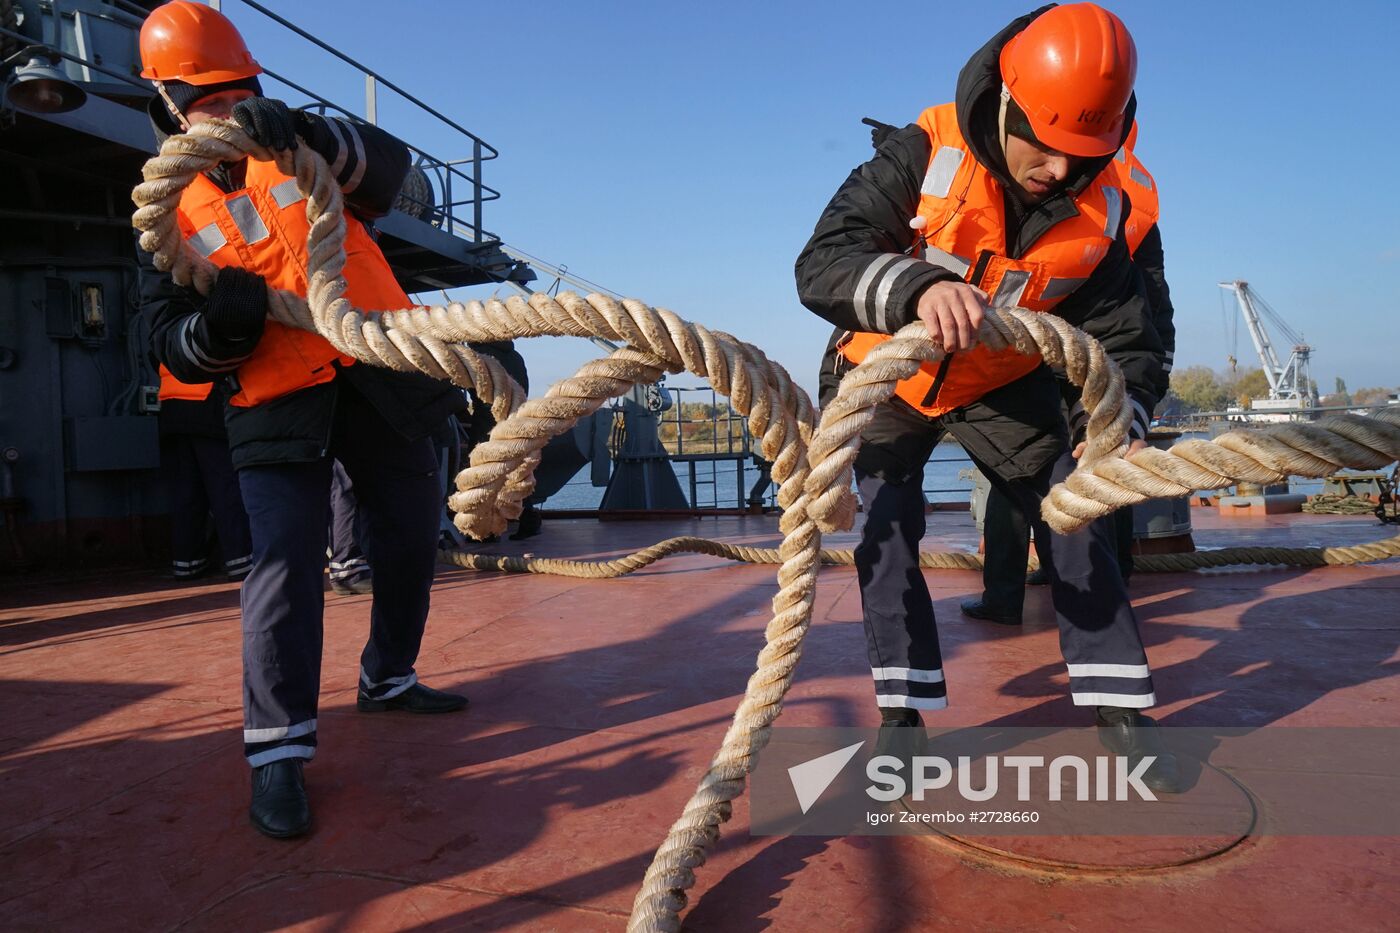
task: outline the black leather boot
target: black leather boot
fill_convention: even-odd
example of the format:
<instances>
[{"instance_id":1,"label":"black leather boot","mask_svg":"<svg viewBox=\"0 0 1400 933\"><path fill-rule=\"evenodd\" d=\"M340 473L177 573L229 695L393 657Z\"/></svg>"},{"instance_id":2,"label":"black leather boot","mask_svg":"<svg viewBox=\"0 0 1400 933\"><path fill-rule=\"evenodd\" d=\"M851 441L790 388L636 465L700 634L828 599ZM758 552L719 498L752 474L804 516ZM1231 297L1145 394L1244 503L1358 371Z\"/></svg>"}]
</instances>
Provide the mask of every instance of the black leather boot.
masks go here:
<instances>
[{"instance_id":1,"label":"black leather boot","mask_svg":"<svg viewBox=\"0 0 1400 933\"><path fill-rule=\"evenodd\" d=\"M303 760L299 758L287 758L256 767L252 770L252 798L249 814L251 822L257 830L272 838L292 838L303 834L310 828L311 815L305 790L303 774Z\"/></svg>"},{"instance_id":2,"label":"black leather boot","mask_svg":"<svg viewBox=\"0 0 1400 933\"><path fill-rule=\"evenodd\" d=\"M1154 792L1169 794L1180 793L1185 789L1175 756L1166 749L1156 731L1156 721L1134 709L1111 707L1098 707L1096 723L1101 744L1109 751L1127 758L1130 768L1135 768L1144 757L1155 756L1155 760L1142 777L1142 783Z\"/></svg>"}]
</instances>

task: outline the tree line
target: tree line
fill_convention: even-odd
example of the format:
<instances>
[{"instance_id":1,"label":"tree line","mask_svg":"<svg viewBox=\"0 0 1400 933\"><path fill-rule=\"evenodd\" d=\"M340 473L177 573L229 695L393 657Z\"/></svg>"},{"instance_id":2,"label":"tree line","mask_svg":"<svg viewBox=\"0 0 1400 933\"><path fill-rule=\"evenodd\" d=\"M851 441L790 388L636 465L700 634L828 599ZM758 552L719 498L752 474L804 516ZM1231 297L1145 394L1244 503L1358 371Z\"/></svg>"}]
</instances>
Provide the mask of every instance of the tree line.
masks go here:
<instances>
[{"instance_id":1,"label":"tree line","mask_svg":"<svg viewBox=\"0 0 1400 933\"><path fill-rule=\"evenodd\" d=\"M1173 416L1198 412L1221 411L1234 407L1248 408L1254 399L1265 398L1269 393L1268 381L1261 368L1227 372L1218 372L1206 366L1196 365L1172 373L1169 393L1159 406L1158 413L1162 416ZM1336 378L1334 391L1319 398L1320 406L1383 405L1395 390L1387 387L1369 387L1350 392L1342 378Z\"/></svg>"}]
</instances>

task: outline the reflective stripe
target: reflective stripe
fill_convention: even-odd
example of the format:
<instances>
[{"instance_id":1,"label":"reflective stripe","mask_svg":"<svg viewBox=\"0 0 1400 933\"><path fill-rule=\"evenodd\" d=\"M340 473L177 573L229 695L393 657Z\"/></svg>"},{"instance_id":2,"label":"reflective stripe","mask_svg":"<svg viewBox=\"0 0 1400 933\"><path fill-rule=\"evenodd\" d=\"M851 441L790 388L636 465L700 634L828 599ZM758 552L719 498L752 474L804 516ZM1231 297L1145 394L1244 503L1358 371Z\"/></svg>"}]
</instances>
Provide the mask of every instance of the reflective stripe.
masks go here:
<instances>
[{"instance_id":1,"label":"reflective stripe","mask_svg":"<svg viewBox=\"0 0 1400 933\"><path fill-rule=\"evenodd\" d=\"M926 670L903 667L886 667L882 668L872 668L872 677L877 680L903 680L924 683L940 683L944 681L944 675L941 669Z\"/></svg>"},{"instance_id":2,"label":"reflective stripe","mask_svg":"<svg viewBox=\"0 0 1400 933\"><path fill-rule=\"evenodd\" d=\"M251 245L260 242L269 236L269 232L248 195L240 195L231 199L227 204L228 210L245 243Z\"/></svg>"},{"instance_id":3,"label":"reflective stripe","mask_svg":"<svg viewBox=\"0 0 1400 933\"><path fill-rule=\"evenodd\" d=\"M330 166L332 175L338 181L347 161L351 147L345 137L342 124L337 119L327 119L326 123L331 129L337 139L337 154Z\"/></svg>"},{"instance_id":4,"label":"reflective stripe","mask_svg":"<svg viewBox=\"0 0 1400 933\"><path fill-rule=\"evenodd\" d=\"M933 710L944 709L949 705L946 697L937 697L927 698L892 695L877 695L877 706L889 708L906 708L926 710Z\"/></svg>"},{"instance_id":5,"label":"reflective stripe","mask_svg":"<svg viewBox=\"0 0 1400 933\"><path fill-rule=\"evenodd\" d=\"M253 555L249 554L244 556L226 561L224 565L226 570L232 570L251 565Z\"/></svg>"},{"instance_id":6,"label":"reflective stripe","mask_svg":"<svg viewBox=\"0 0 1400 933\"><path fill-rule=\"evenodd\" d=\"M1147 664L1134 665L1126 664L1092 663L1068 664L1068 672L1071 677L1105 677L1144 678L1149 676L1150 672Z\"/></svg>"},{"instance_id":7,"label":"reflective stripe","mask_svg":"<svg viewBox=\"0 0 1400 933\"><path fill-rule=\"evenodd\" d=\"M1174 351L1169 351L1164 352L1165 361L1170 362L1174 361Z\"/></svg>"},{"instance_id":8,"label":"reflective stripe","mask_svg":"<svg viewBox=\"0 0 1400 933\"><path fill-rule=\"evenodd\" d=\"M274 748L252 755L247 756L248 763L253 767L258 767L279 760L294 758L299 758L307 760L314 758L316 747L300 745L288 745Z\"/></svg>"},{"instance_id":9,"label":"reflective stripe","mask_svg":"<svg viewBox=\"0 0 1400 933\"><path fill-rule=\"evenodd\" d=\"M904 258L901 254L882 254L870 262L858 282L853 300L855 313L863 325L871 329L876 328L876 323L872 317L866 314L866 301L872 284L879 273L890 264Z\"/></svg>"},{"instance_id":10,"label":"reflective stripe","mask_svg":"<svg viewBox=\"0 0 1400 933\"><path fill-rule=\"evenodd\" d=\"M1113 158L1121 164L1127 164L1126 149L1121 147L1115 154Z\"/></svg>"},{"instance_id":11,"label":"reflective stripe","mask_svg":"<svg viewBox=\"0 0 1400 933\"><path fill-rule=\"evenodd\" d=\"M939 248L930 246L926 249L925 260L948 269L962 278L966 277L972 265L971 261L945 251Z\"/></svg>"},{"instance_id":12,"label":"reflective stripe","mask_svg":"<svg viewBox=\"0 0 1400 933\"><path fill-rule=\"evenodd\" d=\"M1130 427L1131 433L1140 438L1144 437L1148 425L1150 424L1151 418L1141 404L1135 399L1130 399L1136 415L1133 423ZM1127 675L1111 675L1114 676L1129 676Z\"/></svg>"},{"instance_id":13,"label":"reflective stripe","mask_svg":"<svg viewBox=\"0 0 1400 933\"><path fill-rule=\"evenodd\" d=\"M1024 270L1008 270L1003 276L991 301L991 307L998 309L1006 309L1015 307L1019 302L1029 282L1032 273Z\"/></svg>"},{"instance_id":14,"label":"reflective stripe","mask_svg":"<svg viewBox=\"0 0 1400 933\"><path fill-rule=\"evenodd\" d=\"M317 730L317 719L312 719L288 726L255 729L245 729L243 734L245 743L252 744L279 740L285 738L294 738L310 734Z\"/></svg>"},{"instance_id":15,"label":"reflective stripe","mask_svg":"<svg viewBox=\"0 0 1400 933\"><path fill-rule=\"evenodd\" d=\"M1130 170L1129 175L1130 179L1149 190L1154 190L1154 185L1151 177L1134 165Z\"/></svg>"},{"instance_id":16,"label":"reflective stripe","mask_svg":"<svg viewBox=\"0 0 1400 933\"><path fill-rule=\"evenodd\" d=\"M365 153L361 137L353 124L346 124L344 128L353 144L357 159L356 165L350 176L341 187L344 194L349 194L356 190L362 181L366 168L366 162Z\"/></svg>"},{"instance_id":17,"label":"reflective stripe","mask_svg":"<svg viewBox=\"0 0 1400 933\"><path fill-rule=\"evenodd\" d=\"M344 562L331 561L329 565L332 570L340 570L352 568L360 566L367 566L367 560L363 558L354 558Z\"/></svg>"},{"instance_id":18,"label":"reflective stripe","mask_svg":"<svg viewBox=\"0 0 1400 933\"><path fill-rule=\"evenodd\" d=\"M941 146L931 161L921 188L922 194L941 198L947 197L952 184L966 154L964 150L955 147Z\"/></svg>"},{"instance_id":19,"label":"reflective stripe","mask_svg":"<svg viewBox=\"0 0 1400 933\"><path fill-rule=\"evenodd\" d=\"M1136 695L1130 694L1096 693L1085 693L1071 692L1072 699L1075 706L1098 705L1140 709L1156 705L1155 693Z\"/></svg>"},{"instance_id":20,"label":"reflective stripe","mask_svg":"<svg viewBox=\"0 0 1400 933\"><path fill-rule=\"evenodd\" d=\"M241 355L230 360L215 360L199 348L193 337L193 329L200 317L199 315L190 315L180 327L179 336L181 347L187 358L203 369L209 372L225 372L233 370L250 354Z\"/></svg>"},{"instance_id":21,"label":"reflective stripe","mask_svg":"<svg viewBox=\"0 0 1400 933\"><path fill-rule=\"evenodd\" d=\"M209 224L198 231L189 238L189 242L194 249L207 259L217 250L227 244L227 239L223 233L216 224Z\"/></svg>"},{"instance_id":22,"label":"reflective stripe","mask_svg":"<svg viewBox=\"0 0 1400 933\"><path fill-rule=\"evenodd\" d=\"M396 685L391 689L381 694L374 695L374 699L386 699L394 697L406 691L417 683L416 671L400 677L392 677L378 683L373 682L369 680L366 672L361 668L361 683L369 690L388 685Z\"/></svg>"},{"instance_id":23,"label":"reflective stripe","mask_svg":"<svg viewBox=\"0 0 1400 933\"><path fill-rule=\"evenodd\" d=\"M1047 283L1040 296L1040 300L1047 301L1062 298L1072 293L1086 282L1088 278L1051 278Z\"/></svg>"},{"instance_id":24,"label":"reflective stripe","mask_svg":"<svg viewBox=\"0 0 1400 933\"><path fill-rule=\"evenodd\" d=\"M1118 188L1105 186L1102 190L1107 206L1107 217L1104 230L1104 236L1111 238L1116 237L1121 218L1122 208L1122 194Z\"/></svg>"},{"instance_id":25,"label":"reflective stripe","mask_svg":"<svg viewBox=\"0 0 1400 933\"><path fill-rule=\"evenodd\" d=\"M284 209L305 199L305 195L300 192L295 178L281 182L271 189L272 196L278 207Z\"/></svg>"},{"instance_id":26,"label":"reflective stripe","mask_svg":"<svg viewBox=\"0 0 1400 933\"><path fill-rule=\"evenodd\" d=\"M887 303L894 284L900 275L907 269L916 264L919 260L907 257L895 263L884 272L879 285L876 290L875 300L874 319L882 323L886 331L894 331L894 322L887 320Z\"/></svg>"}]
</instances>

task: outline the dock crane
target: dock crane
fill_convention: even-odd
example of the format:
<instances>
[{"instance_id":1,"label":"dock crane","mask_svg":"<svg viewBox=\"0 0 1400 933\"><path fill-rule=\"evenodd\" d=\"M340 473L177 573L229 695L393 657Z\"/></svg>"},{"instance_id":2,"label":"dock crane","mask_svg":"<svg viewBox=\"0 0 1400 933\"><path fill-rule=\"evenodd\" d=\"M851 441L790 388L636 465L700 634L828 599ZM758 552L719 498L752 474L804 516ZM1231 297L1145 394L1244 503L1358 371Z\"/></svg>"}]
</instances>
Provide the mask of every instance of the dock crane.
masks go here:
<instances>
[{"instance_id":1,"label":"dock crane","mask_svg":"<svg viewBox=\"0 0 1400 933\"><path fill-rule=\"evenodd\" d=\"M1221 288L1233 292L1250 334L1270 389L1268 399L1255 400L1255 408L1304 408L1317 406L1316 388L1310 377L1309 363L1312 350L1301 334L1295 331L1243 280L1219 283ZM1275 348L1261 317L1261 313L1292 347L1286 363L1280 364Z\"/></svg>"}]
</instances>

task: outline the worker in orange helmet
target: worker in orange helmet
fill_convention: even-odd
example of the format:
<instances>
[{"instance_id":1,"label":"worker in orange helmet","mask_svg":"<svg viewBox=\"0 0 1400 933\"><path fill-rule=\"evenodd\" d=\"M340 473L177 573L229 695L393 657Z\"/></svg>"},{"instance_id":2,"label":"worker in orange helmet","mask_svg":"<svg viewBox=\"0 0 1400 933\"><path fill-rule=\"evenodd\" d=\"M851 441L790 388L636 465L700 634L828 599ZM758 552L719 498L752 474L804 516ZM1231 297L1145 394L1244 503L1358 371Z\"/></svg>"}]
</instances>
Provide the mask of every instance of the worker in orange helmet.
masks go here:
<instances>
[{"instance_id":1,"label":"worker in orange helmet","mask_svg":"<svg viewBox=\"0 0 1400 933\"><path fill-rule=\"evenodd\" d=\"M317 334L266 321L269 287L306 295L306 202L296 183L270 163L244 159L198 175L182 194L177 218L190 246L221 268L207 298L177 286L142 251L142 298L151 325L153 354L180 382L212 385L224 400L229 443L252 533L252 565L241 592L244 645L244 750L253 771L250 819L257 830L274 837L300 836L312 823L301 765L316 753L328 508L333 462L339 461L355 484L365 521L365 550L374 578L370 636L362 653L356 706L361 711L447 712L464 708L468 699L419 684L414 667L422 640L436 558L440 496L432 431L464 405L461 393L425 377L356 364ZM261 95L259 66L231 21L204 4L176 0L153 10L140 32L143 73L157 88L148 111L160 139L212 118L232 118L257 144L281 151L307 145L326 159L346 198L347 299L369 312L410 307L367 223L388 213L409 166L407 146L373 126L301 112Z\"/></svg>"},{"instance_id":2,"label":"worker in orange helmet","mask_svg":"<svg viewBox=\"0 0 1400 933\"><path fill-rule=\"evenodd\" d=\"M944 708L948 696L929 591L919 569L918 550L925 528L922 466L946 431L955 437L978 467L1026 514L1037 514L1049 488L1073 470L1075 454L1055 377L1041 359L978 345L977 330L987 309L1017 306L1060 316L1098 338L1123 371L1136 411L1131 448L1139 448L1163 381L1164 351L1123 232L1132 206L1110 165L1134 122L1137 51L1120 18L1091 2L1044 7L1011 22L973 56L959 74L955 102L926 109L917 122L887 135L873 159L849 175L825 209L796 264L798 293L805 306L837 327L822 371L823 402L832 398L840 377L901 327L920 320L947 355L901 382L864 431L855 470L866 517L856 560L883 746L918 749L923 711ZM1073 703L1094 708L1103 743L1135 762L1147 762L1144 783L1165 793L1179 789L1177 768L1143 710L1156 700L1137 621L1115 563L1111 522L1102 519L1076 535L1052 535L1044 548Z\"/></svg>"},{"instance_id":3,"label":"worker in orange helmet","mask_svg":"<svg viewBox=\"0 0 1400 933\"><path fill-rule=\"evenodd\" d=\"M1123 230L1128 249L1144 279L1152 321L1163 346L1162 380L1153 388L1158 397L1166 395L1175 346L1174 311L1165 274L1157 184L1136 152L1137 122L1111 164L1132 208ZM995 487L988 490L984 512L984 594L961 602L963 615L1004 624L1020 624L1025 584L1048 585L1050 576L1045 566L1026 575L1031 527L1038 524L1039 516L1023 514L1005 494ZM1126 583L1133 572L1134 519L1132 506L1124 506L1113 513L1120 573ZM1061 379L1061 390L1068 408L1071 437L1075 440L1082 438L1089 418L1077 389ZM1044 541L1049 531L1037 530L1037 538Z\"/></svg>"}]
</instances>

